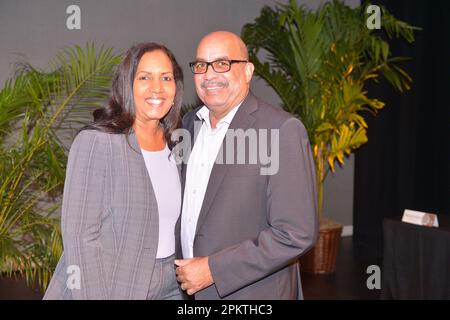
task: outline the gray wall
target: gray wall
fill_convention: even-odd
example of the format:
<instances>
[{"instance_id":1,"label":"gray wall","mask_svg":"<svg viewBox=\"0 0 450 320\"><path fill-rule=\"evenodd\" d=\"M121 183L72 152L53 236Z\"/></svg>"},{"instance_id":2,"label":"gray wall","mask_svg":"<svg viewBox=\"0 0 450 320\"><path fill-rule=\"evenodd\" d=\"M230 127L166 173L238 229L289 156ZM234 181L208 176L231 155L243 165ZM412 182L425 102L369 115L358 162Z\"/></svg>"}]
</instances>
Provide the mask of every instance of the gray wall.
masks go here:
<instances>
[{"instance_id":1,"label":"gray wall","mask_svg":"<svg viewBox=\"0 0 450 320\"><path fill-rule=\"evenodd\" d=\"M13 63L20 57L24 57L35 66L45 68L49 60L64 46L76 44L84 44L88 41L93 41L97 44L104 44L123 51L134 43L142 41L153 41L163 43L171 49L184 69L185 77L185 101L192 104L196 98L195 91L187 63L193 59L197 42L205 34L215 30L227 30L239 33L244 24L252 21L259 13L263 5L273 5L278 1L272 0L99 0L38 0L0 0L0 85L12 75ZM353 164L351 160L344 170L338 169L335 176L329 176L325 189L325 214L347 225L352 225L353 173ZM252 89L254 93L272 104L279 104L279 98L262 80L254 79ZM81 30L68 30L66 26L67 17L66 8L74 3L81 8ZM298 0L314 9L323 1ZM358 5L360 0L345 1L353 6Z\"/></svg>"}]
</instances>

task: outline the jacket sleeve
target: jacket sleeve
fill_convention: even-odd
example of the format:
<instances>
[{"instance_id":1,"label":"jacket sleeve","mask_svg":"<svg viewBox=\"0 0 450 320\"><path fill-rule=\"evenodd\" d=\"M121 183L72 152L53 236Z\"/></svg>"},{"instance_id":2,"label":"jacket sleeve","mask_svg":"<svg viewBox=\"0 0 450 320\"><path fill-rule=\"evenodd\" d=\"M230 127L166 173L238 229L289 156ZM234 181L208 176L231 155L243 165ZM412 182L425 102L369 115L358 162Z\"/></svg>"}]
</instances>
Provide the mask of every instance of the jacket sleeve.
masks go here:
<instances>
[{"instance_id":1,"label":"jacket sleeve","mask_svg":"<svg viewBox=\"0 0 450 320\"><path fill-rule=\"evenodd\" d=\"M104 212L103 203L105 188L106 167L108 163L107 140L105 134L90 130L86 130L79 133L72 144L69 154L64 191L62 209L62 236L68 276L67 284L72 293L73 299L108 299L108 290L101 257L101 247L98 239L100 235L102 214Z\"/></svg>"},{"instance_id":2,"label":"jacket sleeve","mask_svg":"<svg viewBox=\"0 0 450 320\"><path fill-rule=\"evenodd\" d=\"M306 131L304 127L298 119L290 118L284 122L280 129L279 136L279 169L277 173L268 177L267 198L267 220L269 227L261 231L256 239L247 240L236 245L217 252L209 257L209 264L219 295L223 297L234 292L267 276L286 266L308 250L316 241L318 230L318 222L316 212L316 187L314 163Z\"/></svg>"}]
</instances>

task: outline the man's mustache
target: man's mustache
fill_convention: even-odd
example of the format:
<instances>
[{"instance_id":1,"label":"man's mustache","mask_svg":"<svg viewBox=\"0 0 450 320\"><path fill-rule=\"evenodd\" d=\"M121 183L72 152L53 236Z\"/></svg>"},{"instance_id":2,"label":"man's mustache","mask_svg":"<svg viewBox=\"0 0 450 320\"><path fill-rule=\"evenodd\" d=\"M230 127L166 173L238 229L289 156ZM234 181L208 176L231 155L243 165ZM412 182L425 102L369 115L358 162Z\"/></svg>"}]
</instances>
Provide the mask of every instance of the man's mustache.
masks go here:
<instances>
[{"instance_id":1,"label":"man's mustache","mask_svg":"<svg viewBox=\"0 0 450 320\"><path fill-rule=\"evenodd\" d=\"M208 87L212 87L216 86L223 87L228 87L228 82L226 81L208 80L210 81L206 80L201 83L201 87L205 89Z\"/></svg>"}]
</instances>

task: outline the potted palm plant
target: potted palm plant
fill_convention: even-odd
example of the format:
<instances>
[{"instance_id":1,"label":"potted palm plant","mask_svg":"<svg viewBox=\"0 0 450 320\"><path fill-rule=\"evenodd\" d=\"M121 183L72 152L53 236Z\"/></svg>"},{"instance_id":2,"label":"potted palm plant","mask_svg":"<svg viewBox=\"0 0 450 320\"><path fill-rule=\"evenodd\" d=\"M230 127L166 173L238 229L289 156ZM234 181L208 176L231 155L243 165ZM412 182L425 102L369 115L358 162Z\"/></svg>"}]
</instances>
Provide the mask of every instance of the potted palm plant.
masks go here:
<instances>
[{"instance_id":1,"label":"potted palm plant","mask_svg":"<svg viewBox=\"0 0 450 320\"><path fill-rule=\"evenodd\" d=\"M265 80L281 98L283 108L300 119L306 127L314 154L317 182L320 229L319 239L315 247L302 258L302 270L317 273L333 273L342 226L323 217L323 185L328 172L334 170L336 163L343 165L346 157L367 141L367 125L363 115L365 110L375 114L384 107L384 102L369 96L365 86L369 80L377 81L383 76L392 86L400 91L409 90L412 80L400 65L405 58L392 56L389 43L393 38L402 38L410 43L414 41L414 32L417 28L395 18L381 6L381 30L369 29L366 25L367 15L365 5L352 9L340 1L326 2L315 11L299 5L296 0L290 0L289 4L281 4L273 8L265 6L253 23L245 25L242 30L242 37L248 46L250 58L255 65L256 74Z\"/></svg>"},{"instance_id":2,"label":"potted palm plant","mask_svg":"<svg viewBox=\"0 0 450 320\"><path fill-rule=\"evenodd\" d=\"M59 207L65 175L68 148L78 128L91 121L91 112L104 103L109 93L113 67L120 62L120 56L112 53L111 47L96 49L93 44L87 44L85 48L74 46L61 51L51 63L51 71L41 71L26 63L17 64L15 76L6 82L0 93L0 274L24 276L30 285L36 283L44 290L47 285L62 251L62 247L59 217L56 213Z\"/></svg>"}]
</instances>

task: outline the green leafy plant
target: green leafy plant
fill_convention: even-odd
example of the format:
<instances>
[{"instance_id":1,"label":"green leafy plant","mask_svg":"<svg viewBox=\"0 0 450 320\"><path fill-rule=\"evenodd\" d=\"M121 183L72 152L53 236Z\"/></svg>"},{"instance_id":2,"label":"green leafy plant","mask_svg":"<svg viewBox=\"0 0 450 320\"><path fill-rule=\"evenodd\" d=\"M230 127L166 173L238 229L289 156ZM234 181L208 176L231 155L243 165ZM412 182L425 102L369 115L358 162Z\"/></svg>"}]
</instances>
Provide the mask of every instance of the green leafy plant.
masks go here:
<instances>
[{"instance_id":1,"label":"green leafy plant","mask_svg":"<svg viewBox=\"0 0 450 320\"><path fill-rule=\"evenodd\" d=\"M288 4L280 4L274 9L266 5L253 23L245 25L242 30L242 36L249 49L250 60L255 64L256 73L268 83L281 98L284 109L299 118L306 127L313 150L315 160L318 189L319 216L322 220L323 184L326 176L330 169L334 171L335 163L344 164L345 158L367 141L367 124L363 116L364 110L375 114L384 107L384 103L378 99L369 97L366 87L368 80L378 81L382 76L395 88L400 91L409 90L412 80L400 65L405 58L392 56L389 43L393 38L402 38L410 43L414 41L414 30L418 29L392 16L385 8L381 7L381 30L369 30L366 25L367 14L365 5L355 8L350 8L340 1L326 2L316 11L309 10L304 6L299 6L295 0L291 0Z\"/></svg>"},{"instance_id":2,"label":"green leafy plant","mask_svg":"<svg viewBox=\"0 0 450 320\"><path fill-rule=\"evenodd\" d=\"M64 180L68 149L75 133L81 126L90 122L92 111L104 104L109 93L113 68L120 62L120 55L113 54L111 48L96 49L93 44L88 44L83 48L78 46L70 47L60 52L50 64L50 72L39 70L24 62L17 64L15 76L6 82L0 93L0 270L11 276L17 272L25 276L29 284L37 282L42 289L46 288L62 251L60 220L56 212L60 206Z\"/></svg>"}]
</instances>

